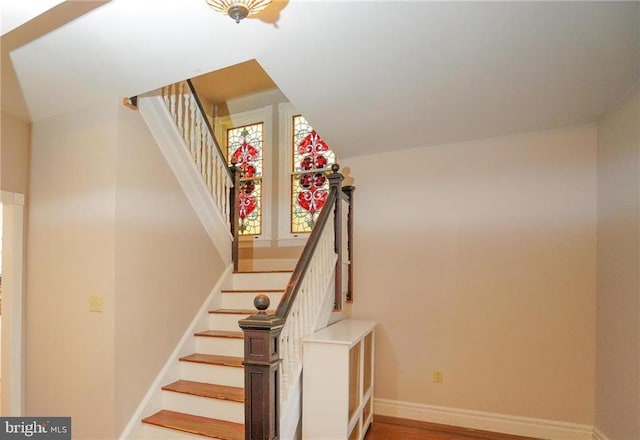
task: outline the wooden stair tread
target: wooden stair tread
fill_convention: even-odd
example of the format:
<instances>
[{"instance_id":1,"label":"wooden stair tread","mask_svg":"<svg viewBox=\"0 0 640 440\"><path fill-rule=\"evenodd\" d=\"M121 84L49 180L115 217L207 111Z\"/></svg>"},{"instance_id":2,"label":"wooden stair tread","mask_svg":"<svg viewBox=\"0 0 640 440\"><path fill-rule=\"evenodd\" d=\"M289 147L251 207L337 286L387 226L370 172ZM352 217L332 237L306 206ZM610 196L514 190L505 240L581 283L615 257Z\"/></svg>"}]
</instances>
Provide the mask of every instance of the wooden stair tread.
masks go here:
<instances>
[{"instance_id":1,"label":"wooden stair tread","mask_svg":"<svg viewBox=\"0 0 640 440\"><path fill-rule=\"evenodd\" d=\"M244 440L244 425L236 423L166 410L162 410L146 418L141 421L145 423L175 430L222 440Z\"/></svg>"},{"instance_id":2,"label":"wooden stair tread","mask_svg":"<svg viewBox=\"0 0 640 440\"><path fill-rule=\"evenodd\" d=\"M231 401L240 402L244 402L244 389L240 387L236 387L223 385L183 380L178 380L178 381L162 387L162 390L170 391L204 397Z\"/></svg>"},{"instance_id":3,"label":"wooden stair tread","mask_svg":"<svg viewBox=\"0 0 640 440\"><path fill-rule=\"evenodd\" d=\"M244 335L242 331L236 331L214 330L208 330L204 331L195 333L195 336L209 337L231 338L236 339L243 339Z\"/></svg>"},{"instance_id":4,"label":"wooden stair tread","mask_svg":"<svg viewBox=\"0 0 640 440\"><path fill-rule=\"evenodd\" d=\"M285 289L222 289L221 292L224 293L280 293L284 292Z\"/></svg>"},{"instance_id":5,"label":"wooden stair tread","mask_svg":"<svg viewBox=\"0 0 640 440\"><path fill-rule=\"evenodd\" d=\"M195 353L190 355L179 358L180 361L199 363L214 365L218 365L243 368L242 362L243 358L242 357L215 355L199 353Z\"/></svg>"},{"instance_id":6,"label":"wooden stair tread","mask_svg":"<svg viewBox=\"0 0 640 440\"><path fill-rule=\"evenodd\" d=\"M259 311L255 309L215 309L217 310L212 310L208 312L211 314L230 314L249 315L253 315L255 314ZM274 314L276 310L266 310L267 314Z\"/></svg>"}]
</instances>

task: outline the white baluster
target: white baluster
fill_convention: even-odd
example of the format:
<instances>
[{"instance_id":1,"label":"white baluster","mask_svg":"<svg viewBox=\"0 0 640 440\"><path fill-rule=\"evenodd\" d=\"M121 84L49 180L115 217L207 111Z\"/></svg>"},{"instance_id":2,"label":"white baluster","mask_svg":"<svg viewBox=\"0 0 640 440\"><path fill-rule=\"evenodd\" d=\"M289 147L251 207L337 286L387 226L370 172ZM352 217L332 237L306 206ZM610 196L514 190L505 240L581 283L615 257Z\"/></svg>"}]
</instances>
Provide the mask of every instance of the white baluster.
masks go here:
<instances>
[{"instance_id":1,"label":"white baluster","mask_svg":"<svg viewBox=\"0 0 640 440\"><path fill-rule=\"evenodd\" d=\"M220 198L219 200L222 204L226 219L229 219L232 207L229 206L229 198L232 190L234 190L232 181L224 170L220 169L218 182L217 185L217 192ZM220 164L220 167L226 167L226 164L223 159Z\"/></svg>"},{"instance_id":2,"label":"white baluster","mask_svg":"<svg viewBox=\"0 0 640 440\"><path fill-rule=\"evenodd\" d=\"M213 144L213 139L211 135L207 131L207 140L204 152L203 168L203 172L208 189L211 190L212 186L211 180L210 165L211 155Z\"/></svg>"},{"instance_id":3,"label":"white baluster","mask_svg":"<svg viewBox=\"0 0 640 440\"><path fill-rule=\"evenodd\" d=\"M169 86L169 94L170 108L170 112L175 122L177 123L177 119L176 100L177 93L176 92L176 84L173 84Z\"/></svg>"},{"instance_id":4,"label":"white baluster","mask_svg":"<svg viewBox=\"0 0 640 440\"><path fill-rule=\"evenodd\" d=\"M212 146L210 169L211 169L211 181L210 190L215 201L222 213L224 213L223 206L220 196L217 190L217 183L221 176L221 171L224 171L218 166L219 159L216 153L215 146Z\"/></svg>"},{"instance_id":5,"label":"white baluster","mask_svg":"<svg viewBox=\"0 0 640 440\"><path fill-rule=\"evenodd\" d=\"M204 125L204 121L201 125L202 127L202 135L196 149L196 154L195 161L199 171L202 176L202 154L203 146L205 142L206 136L205 123Z\"/></svg>"},{"instance_id":6,"label":"white baluster","mask_svg":"<svg viewBox=\"0 0 640 440\"><path fill-rule=\"evenodd\" d=\"M163 86L161 90L161 94L164 101L168 108L170 108L169 93L169 86Z\"/></svg>"},{"instance_id":7,"label":"white baluster","mask_svg":"<svg viewBox=\"0 0 640 440\"><path fill-rule=\"evenodd\" d=\"M197 103L195 97L191 96L189 104L190 108L190 121L189 138L188 145L190 151L192 145L194 145L196 137L196 129L198 118L199 110L197 107Z\"/></svg>"},{"instance_id":8,"label":"white baluster","mask_svg":"<svg viewBox=\"0 0 640 440\"><path fill-rule=\"evenodd\" d=\"M201 121L201 132L200 141L197 146L196 153L196 164L202 175L202 156L203 146L206 144L207 128L203 118Z\"/></svg>"},{"instance_id":9,"label":"white baluster","mask_svg":"<svg viewBox=\"0 0 640 440\"><path fill-rule=\"evenodd\" d=\"M223 189L223 182L226 182L227 178L226 170L221 168L227 168L226 162L221 159L220 168L215 180L213 190L215 191L217 199L218 199L222 209L224 210L226 207L226 202L223 200L228 197L226 193Z\"/></svg>"},{"instance_id":10,"label":"white baluster","mask_svg":"<svg viewBox=\"0 0 640 440\"><path fill-rule=\"evenodd\" d=\"M198 147L201 142L202 134L204 128L202 122L201 118L198 118L197 122L196 131L195 141L190 151L195 162L197 155L197 151Z\"/></svg>"},{"instance_id":11,"label":"white baluster","mask_svg":"<svg viewBox=\"0 0 640 440\"><path fill-rule=\"evenodd\" d=\"M184 82L178 83L177 108L177 122L179 130L183 138L185 137L184 126Z\"/></svg>"}]
</instances>

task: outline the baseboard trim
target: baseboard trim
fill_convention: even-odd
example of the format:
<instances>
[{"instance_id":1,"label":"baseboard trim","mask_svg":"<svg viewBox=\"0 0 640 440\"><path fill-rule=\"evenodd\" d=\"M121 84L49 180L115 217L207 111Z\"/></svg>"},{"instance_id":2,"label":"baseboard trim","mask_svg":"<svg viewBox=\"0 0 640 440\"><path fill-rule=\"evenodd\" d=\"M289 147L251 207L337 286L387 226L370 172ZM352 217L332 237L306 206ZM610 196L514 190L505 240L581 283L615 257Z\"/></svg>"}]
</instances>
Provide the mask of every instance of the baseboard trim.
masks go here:
<instances>
[{"instance_id":1,"label":"baseboard trim","mask_svg":"<svg viewBox=\"0 0 640 440\"><path fill-rule=\"evenodd\" d=\"M541 438L553 440L593 440L594 432L593 426L548 420L453 408L429 405L378 398L374 398L374 414L393 417L461 427L529 437Z\"/></svg>"},{"instance_id":2,"label":"baseboard trim","mask_svg":"<svg viewBox=\"0 0 640 440\"><path fill-rule=\"evenodd\" d=\"M596 427L594 427L593 434L593 440L610 440L605 434Z\"/></svg>"}]
</instances>

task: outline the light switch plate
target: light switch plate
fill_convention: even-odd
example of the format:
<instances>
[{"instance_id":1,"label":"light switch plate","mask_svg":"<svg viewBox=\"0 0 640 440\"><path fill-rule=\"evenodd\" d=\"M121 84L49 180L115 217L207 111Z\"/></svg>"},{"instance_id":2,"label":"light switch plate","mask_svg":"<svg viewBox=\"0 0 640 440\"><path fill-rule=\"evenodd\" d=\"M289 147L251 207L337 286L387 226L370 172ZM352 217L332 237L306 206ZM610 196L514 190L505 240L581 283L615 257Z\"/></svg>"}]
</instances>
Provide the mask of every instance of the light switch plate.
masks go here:
<instances>
[{"instance_id":1,"label":"light switch plate","mask_svg":"<svg viewBox=\"0 0 640 440\"><path fill-rule=\"evenodd\" d=\"M102 312L103 310L103 297L100 295L91 295L89 298L89 311L92 312Z\"/></svg>"}]
</instances>

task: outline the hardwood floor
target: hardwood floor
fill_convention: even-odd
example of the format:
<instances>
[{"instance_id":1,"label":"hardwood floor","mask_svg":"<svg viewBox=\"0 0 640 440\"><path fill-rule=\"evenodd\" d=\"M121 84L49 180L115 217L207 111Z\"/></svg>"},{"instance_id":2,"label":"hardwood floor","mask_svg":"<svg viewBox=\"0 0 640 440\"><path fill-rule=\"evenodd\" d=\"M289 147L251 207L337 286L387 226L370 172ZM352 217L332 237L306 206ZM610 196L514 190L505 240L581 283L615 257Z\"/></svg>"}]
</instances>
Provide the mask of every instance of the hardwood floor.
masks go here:
<instances>
[{"instance_id":1,"label":"hardwood floor","mask_svg":"<svg viewBox=\"0 0 640 440\"><path fill-rule=\"evenodd\" d=\"M372 424L364 440L536 440L529 437L524 437L456 427L409 420L376 415Z\"/></svg>"}]
</instances>

